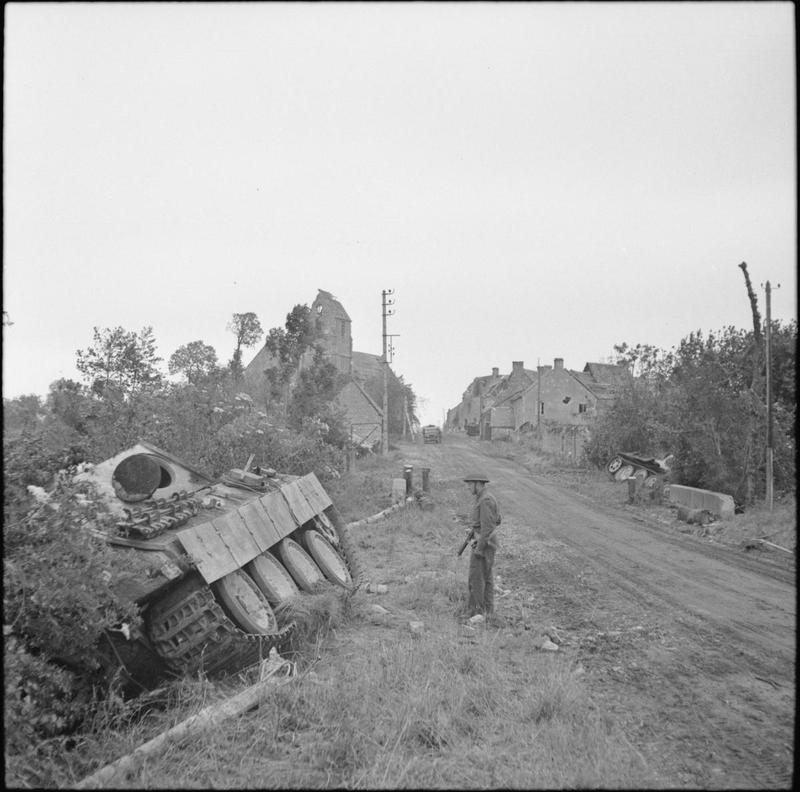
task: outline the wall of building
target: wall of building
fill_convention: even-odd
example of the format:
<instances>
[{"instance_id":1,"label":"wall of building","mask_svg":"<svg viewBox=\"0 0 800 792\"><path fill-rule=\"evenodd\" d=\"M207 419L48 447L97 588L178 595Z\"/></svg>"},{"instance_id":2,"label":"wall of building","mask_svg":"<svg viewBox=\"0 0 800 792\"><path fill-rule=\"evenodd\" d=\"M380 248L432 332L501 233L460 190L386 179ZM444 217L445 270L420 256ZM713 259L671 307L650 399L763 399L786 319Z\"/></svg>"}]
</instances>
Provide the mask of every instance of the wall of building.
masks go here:
<instances>
[{"instance_id":1,"label":"wall of building","mask_svg":"<svg viewBox=\"0 0 800 792\"><path fill-rule=\"evenodd\" d=\"M335 399L335 404L345 411L348 429L362 438L366 438L369 443L381 440L381 414L363 394L355 383L350 381L342 389Z\"/></svg>"},{"instance_id":2,"label":"wall of building","mask_svg":"<svg viewBox=\"0 0 800 792\"><path fill-rule=\"evenodd\" d=\"M566 369L543 366L540 370L537 382L528 387L515 402L514 428L518 430L526 423L535 427L544 421L561 425L585 425L596 416L597 399L587 388L578 381ZM540 402L545 407L542 413Z\"/></svg>"}]
</instances>

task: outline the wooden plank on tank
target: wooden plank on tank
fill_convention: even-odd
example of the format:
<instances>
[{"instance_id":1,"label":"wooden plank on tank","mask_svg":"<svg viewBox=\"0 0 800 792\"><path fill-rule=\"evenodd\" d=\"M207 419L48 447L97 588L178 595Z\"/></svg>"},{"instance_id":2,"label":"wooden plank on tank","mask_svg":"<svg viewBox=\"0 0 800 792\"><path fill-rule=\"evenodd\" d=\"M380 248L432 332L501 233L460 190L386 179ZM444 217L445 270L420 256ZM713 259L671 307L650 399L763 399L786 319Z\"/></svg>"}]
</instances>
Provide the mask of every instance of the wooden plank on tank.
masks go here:
<instances>
[{"instance_id":1,"label":"wooden plank on tank","mask_svg":"<svg viewBox=\"0 0 800 792\"><path fill-rule=\"evenodd\" d=\"M316 513L301 491L297 481L295 481L282 485L281 491L286 499L293 514L299 525L302 525L313 518Z\"/></svg>"},{"instance_id":2,"label":"wooden plank on tank","mask_svg":"<svg viewBox=\"0 0 800 792\"><path fill-rule=\"evenodd\" d=\"M257 498L242 506L237 509L247 529L262 552L267 550L279 541L282 537L263 505Z\"/></svg>"},{"instance_id":3,"label":"wooden plank on tank","mask_svg":"<svg viewBox=\"0 0 800 792\"><path fill-rule=\"evenodd\" d=\"M297 480L298 485L317 515L333 504L330 498L314 474L311 473Z\"/></svg>"},{"instance_id":4,"label":"wooden plank on tank","mask_svg":"<svg viewBox=\"0 0 800 792\"><path fill-rule=\"evenodd\" d=\"M285 499L279 490L276 490L266 494L259 499L273 523L281 539L294 531L298 525Z\"/></svg>"},{"instance_id":5,"label":"wooden plank on tank","mask_svg":"<svg viewBox=\"0 0 800 792\"><path fill-rule=\"evenodd\" d=\"M242 567L261 553L259 546L249 532L243 520L237 512L233 510L213 520L212 524L223 542L228 548L237 563L238 567Z\"/></svg>"},{"instance_id":6,"label":"wooden plank on tank","mask_svg":"<svg viewBox=\"0 0 800 792\"><path fill-rule=\"evenodd\" d=\"M237 562L219 536L213 525L209 522L195 527L187 528L178 533L178 537L187 553L191 556L204 580L209 583L213 582L238 568Z\"/></svg>"}]
</instances>

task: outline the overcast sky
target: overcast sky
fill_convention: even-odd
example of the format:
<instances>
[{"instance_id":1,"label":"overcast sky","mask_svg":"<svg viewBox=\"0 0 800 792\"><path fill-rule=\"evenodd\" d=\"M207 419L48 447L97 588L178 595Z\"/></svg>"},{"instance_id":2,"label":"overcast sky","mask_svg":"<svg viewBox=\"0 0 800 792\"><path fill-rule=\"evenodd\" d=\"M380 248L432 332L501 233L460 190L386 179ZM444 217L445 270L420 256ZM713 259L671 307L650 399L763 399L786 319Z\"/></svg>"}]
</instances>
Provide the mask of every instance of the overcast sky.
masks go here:
<instances>
[{"instance_id":1,"label":"overcast sky","mask_svg":"<svg viewBox=\"0 0 800 792\"><path fill-rule=\"evenodd\" d=\"M153 328L164 361L182 344L203 339L227 362L235 341L225 326L234 312L255 311L265 329L282 324L295 303L311 303L320 287L333 293L351 315L355 350L381 354L381 289L395 289L395 368L420 396L422 421L439 423L473 378L521 359L529 369L561 356L571 370L610 357L615 343L649 343L668 350L694 329L751 328L750 308L739 263L746 260L764 312L763 281L782 284L773 294L773 318L796 319L796 166L794 9L791 3L482 4L6 4L5 9L3 306L14 325L3 326L3 395L44 394L57 377L77 378L74 352L91 344L93 327Z\"/></svg>"}]
</instances>

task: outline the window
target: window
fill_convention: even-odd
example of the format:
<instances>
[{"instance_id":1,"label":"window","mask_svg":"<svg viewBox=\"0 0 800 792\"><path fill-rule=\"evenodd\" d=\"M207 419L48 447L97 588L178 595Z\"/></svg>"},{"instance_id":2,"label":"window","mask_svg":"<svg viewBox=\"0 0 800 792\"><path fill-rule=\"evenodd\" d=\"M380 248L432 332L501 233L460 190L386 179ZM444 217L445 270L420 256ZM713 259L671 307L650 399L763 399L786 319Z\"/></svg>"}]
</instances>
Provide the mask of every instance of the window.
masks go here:
<instances>
[{"instance_id":1,"label":"window","mask_svg":"<svg viewBox=\"0 0 800 792\"><path fill-rule=\"evenodd\" d=\"M587 404L581 403L579 403L578 408L578 412L581 413L586 413L587 411Z\"/></svg>"}]
</instances>

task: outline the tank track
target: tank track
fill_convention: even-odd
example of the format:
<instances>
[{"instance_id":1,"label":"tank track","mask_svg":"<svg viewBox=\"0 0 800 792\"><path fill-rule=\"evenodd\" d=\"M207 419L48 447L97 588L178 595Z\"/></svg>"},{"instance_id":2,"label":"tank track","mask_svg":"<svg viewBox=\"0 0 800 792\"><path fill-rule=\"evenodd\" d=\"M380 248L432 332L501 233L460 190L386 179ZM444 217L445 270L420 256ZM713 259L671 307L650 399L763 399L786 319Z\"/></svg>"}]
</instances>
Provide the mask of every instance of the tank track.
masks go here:
<instances>
[{"instance_id":1,"label":"tank track","mask_svg":"<svg viewBox=\"0 0 800 792\"><path fill-rule=\"evenodd\" d=\"M349 530L334 506L332 508L333 524L339 538L339 550L347 566L353 581L353 591L357 590L364 582L364 569L361 563L358 551L356 550L355 543Z\"/></svg>"},{"instance_id":2,"label":"tank track","mask_svg":"<svg viewBox=\"0 0 800 792\"><path fill-rule=\"evenodd\" d=\"M279 648L288 641L295 627L294 622L269 635L257 635L244 633L229 620L215 600L212 592L198 575L189 575L159 601L153 604L146 615L149 637L156 651L173 672L193 674L203 669L208 675L237 671L267 657L271 647Z\"/></svg>"}]
</instances>

